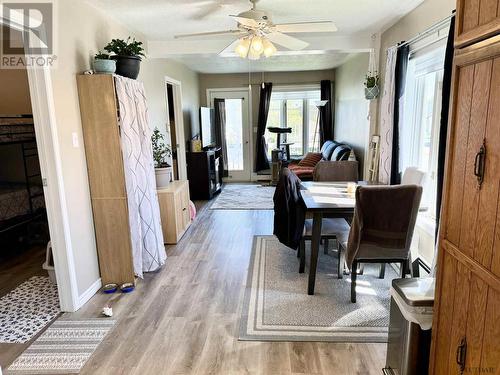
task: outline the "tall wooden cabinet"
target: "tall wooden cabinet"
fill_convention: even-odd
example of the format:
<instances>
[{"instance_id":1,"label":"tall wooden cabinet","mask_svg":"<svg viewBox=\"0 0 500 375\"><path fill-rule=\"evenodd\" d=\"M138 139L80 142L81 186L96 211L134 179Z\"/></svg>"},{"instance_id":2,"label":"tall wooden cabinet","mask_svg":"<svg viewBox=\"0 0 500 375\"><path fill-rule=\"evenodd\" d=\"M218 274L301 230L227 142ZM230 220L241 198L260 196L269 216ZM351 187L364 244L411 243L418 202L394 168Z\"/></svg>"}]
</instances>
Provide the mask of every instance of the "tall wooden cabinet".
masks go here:
<instances>
[{"instance_id":1,"label":"tall wooden cabinet","mask_svg":"<svg viewBox=\"0 0 500 375\"><path fill-rule=\"evenodd\" d=\"M457 10L452 103L450 110L450 125L448 137L448 151L440 237L430 373L438 375L445 374L500 374L500 39L500 0L458 0Z\"/></svg>"},{"instance_id":2,"label":"tall wooden cabinet","mask_svg":"<svg viewBox=\"0 0 500 375\"><path fill-rule=\"evenodd\" d=\"M77 80L81 115L91 197L100 271L103 284L116 283L134 282L134 275L126 188L123 162L120 139L120 134L114 80L112 75L77 75Z\"/></svg>"}]
</instances>

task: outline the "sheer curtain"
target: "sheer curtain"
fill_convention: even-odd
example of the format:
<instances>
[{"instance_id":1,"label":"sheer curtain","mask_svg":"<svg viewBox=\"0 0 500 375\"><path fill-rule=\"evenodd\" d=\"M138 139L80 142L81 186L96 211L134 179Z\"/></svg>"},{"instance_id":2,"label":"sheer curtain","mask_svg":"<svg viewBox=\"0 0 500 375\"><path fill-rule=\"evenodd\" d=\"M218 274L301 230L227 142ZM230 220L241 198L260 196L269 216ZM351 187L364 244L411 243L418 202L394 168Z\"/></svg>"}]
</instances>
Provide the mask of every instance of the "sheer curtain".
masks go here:
<instances>
[{"instance_id":1,"label":"sheer curtain","mask_svg":"<svg viewBox=\"0 0 500 375\"><path fill-rule=\"evenodd\" d=\"M155 271L163 265L166 259L157 194L152 154L151 131L149 127L146 101L143 84L137 81L116 75L115 82L120 114L121 140L127 196L134 268L135 274L142 278L144 272Z\"/></svg>"},{"instance_id":2,"label":"sheer curtain","mask_svg":"<svg viewBox=\"0 0 500 375\"><path fill-rule=\"evenodd\" d=\"M394 113L395 83L395 74L397 51L397 47L392 47L387 50L387 55L385 75L383 87L383 92L381 100L380 127L380 150L379 173L379 182L386 184L390 183L392 156L393 135Z\"/></svg>"}]
</instances>

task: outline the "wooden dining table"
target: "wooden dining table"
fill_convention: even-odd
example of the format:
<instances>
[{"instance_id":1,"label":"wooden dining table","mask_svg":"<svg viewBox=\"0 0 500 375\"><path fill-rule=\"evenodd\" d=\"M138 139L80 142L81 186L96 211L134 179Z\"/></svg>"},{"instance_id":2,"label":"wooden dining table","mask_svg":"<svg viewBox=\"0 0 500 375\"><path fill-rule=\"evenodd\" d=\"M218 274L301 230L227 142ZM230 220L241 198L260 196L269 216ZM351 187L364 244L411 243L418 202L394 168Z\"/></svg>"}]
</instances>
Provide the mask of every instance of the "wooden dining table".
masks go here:
<instances>
[{"instance_id":1,"label":"wooden dining table","mask_svg":"<svg viewBox=\"0 0 500 375\"><path fill-rule=\"evenodd\" d=\"M311 182L301 182L301 195L306 207L306 211L313 215L313 220L310 264L308 286L308 294L313 296L314 292L317 266L321 237L322 222L324 217L344 218L350 220L354 214L355 202L355 186L351 186L352 190L348 192L348 182ZM359 181L357 185L367 185L368 183L364 181Z\"/></svg>"}]
</instances>

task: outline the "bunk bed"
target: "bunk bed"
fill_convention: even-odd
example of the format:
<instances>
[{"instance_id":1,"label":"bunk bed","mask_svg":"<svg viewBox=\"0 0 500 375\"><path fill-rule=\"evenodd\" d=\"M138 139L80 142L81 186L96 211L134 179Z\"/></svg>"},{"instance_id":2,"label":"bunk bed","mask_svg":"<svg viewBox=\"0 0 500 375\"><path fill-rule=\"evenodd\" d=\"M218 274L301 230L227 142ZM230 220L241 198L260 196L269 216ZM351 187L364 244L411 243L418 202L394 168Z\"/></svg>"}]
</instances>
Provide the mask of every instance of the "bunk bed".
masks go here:
<instances>
[{"instance_id":1,"label":"bunk bed","mask_svg":"<svg viewBox=\"0 0 500 375\"><path fill-rule=\"evenodd\" d=\"M43 193L42 180L39 163L33 120L32 116L25 115L16 117L0 117L0 148L10 145L15 145L19 147L21 151L24 178L23 181L12 181L9 179L0 178L0 236L3 241L10 233L15 233L15 229L21 229L28 226L35 221L46 223L45 203ZM9 168L4 163L4 168Z\"/></svg>"}]
</instances>

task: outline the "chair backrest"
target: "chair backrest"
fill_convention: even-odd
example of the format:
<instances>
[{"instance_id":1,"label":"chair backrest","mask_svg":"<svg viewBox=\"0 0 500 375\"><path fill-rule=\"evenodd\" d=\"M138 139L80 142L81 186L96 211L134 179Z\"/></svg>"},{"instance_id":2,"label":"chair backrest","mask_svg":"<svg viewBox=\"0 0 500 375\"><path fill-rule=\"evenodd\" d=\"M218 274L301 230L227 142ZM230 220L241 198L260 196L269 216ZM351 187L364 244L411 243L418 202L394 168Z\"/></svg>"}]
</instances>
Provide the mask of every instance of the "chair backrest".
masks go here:
<instances>
[{"instance_id":1,"label":"chair backrest","mask_svg":"<svg viewBox=\"0 0 500 375\"><path fill-rule=\"evenodd\" d=\"M416 167L409 167L405 169L401 182L401 185L408 185L412 184L420 186L423 186L423 184L425 176L425 172L424 172L420 170Z\"/></svg>"},{"instance_id":2,"label":"chair backrest","mask_svg":"<svg viewBox=\"0 0 500 375\"><path fill-rule=\"evenodd\" d=\"M422 192L422 187L415 185L394 185L392 186L358 186L356 193L356 203L355 212L350 232L346 257L348 264L352 264L353 259L355 259L358 251L364 244L373 249L381 248L399 250L399 254L408 254L409 252Z\"/></svg>"},{"instance_id":3,"label":"chair backrest","mask_svg":"<svg viewBox=\"0 0 500 375\"><path fill-rule=\"evenodd\" d=\"M334 182L338 181L349 182L357 182L359 179L358 173L359 165L357 161L320 161L316 166L313 173L313 181L325 181Z\"/></svg>"}]
</instances>

